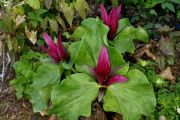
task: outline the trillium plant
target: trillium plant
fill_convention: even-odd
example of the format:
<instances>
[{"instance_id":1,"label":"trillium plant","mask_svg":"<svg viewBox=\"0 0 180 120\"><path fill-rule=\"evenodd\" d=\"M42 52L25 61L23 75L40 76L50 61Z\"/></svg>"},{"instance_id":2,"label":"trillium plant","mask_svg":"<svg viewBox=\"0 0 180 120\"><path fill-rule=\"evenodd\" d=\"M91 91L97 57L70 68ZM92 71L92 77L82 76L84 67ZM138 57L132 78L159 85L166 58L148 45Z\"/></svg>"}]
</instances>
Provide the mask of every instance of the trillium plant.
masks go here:
<instances>
[{"instance_id":1,"label":"trillium plant","mask_svg":"<svg viewBox=\"0 0 180 120\"><path fill-rule=\"evenodd\" d=\"M129 63L131 61L125 61L123 58L125 52L133 53L135 48L134 45L134 40L144 42L148 42L148 35L145 30L141 27L136 28L132 26L127 18L123 18L119 20L121 9L121 5L117 8L112 8L108 16L103 4L100 5L101 15L101 20L99 17L95 18L88 18L82 21L81 25L77 27L73 33L67 36L67 39L75 39L67 43L64 43L60 33L58 36L56 42L45 32L41 35L48 47L40 46L41 50L48 54L31 51L24 55L13 65L16 72L16 78L11 81L11 85L15 87L17 93L16 94L18 98L26 97L31 100L34 112L42 112L48 115L54 114L59 118L65 120L78 120L80 116L89 117L91 114L91 106L95 103L99 103L105 112L113 112L121 114L124 120L139 120L143 116L150 117L154 110L156 105L156 101L152 86L144 74L139 69L132 69ZM47 58L53 59L48 62ZM52 62L52 60L56 61Z\"/></svg>"}]
</instances>

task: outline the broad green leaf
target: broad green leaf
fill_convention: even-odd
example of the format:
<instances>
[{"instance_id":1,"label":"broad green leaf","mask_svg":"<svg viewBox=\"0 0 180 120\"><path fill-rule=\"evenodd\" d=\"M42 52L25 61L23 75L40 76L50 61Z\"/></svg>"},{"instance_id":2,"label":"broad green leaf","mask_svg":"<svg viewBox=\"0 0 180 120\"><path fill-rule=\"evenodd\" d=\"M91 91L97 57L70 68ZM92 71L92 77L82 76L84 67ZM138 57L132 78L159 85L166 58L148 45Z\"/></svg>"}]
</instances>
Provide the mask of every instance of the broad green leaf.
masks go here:
<instances>
[{"instance_id":1,"label":"broad green leaf","mask_svg":"<svg viewBox=\"0 0 180 120\"><path fill-rule=\"evenodd\" d=\"M92 18L90 18L85 20L81 23L81 27L80 25L71 36L72 38L72 36L77 39L81 39L77 46L77 44L74 46L73 46L69 48L74 48L76 52L74 53L71 49L72 56L76 56L72 58L75 59L75 65L77 70L83 72L87 72L88 69L96 66L97 65L98 57L99 59L100 50L102 46L106 46L108 49L109 54L112 67L116 67L125 63L125 62L123 59L123 57L119 51L113 47L109 46L107 40L108 27L102 23L102 21L97 18L98 19Z\"/></svg>"},{"instance_id":2,"label":"broad green leaf","mask_svg":"<svg viewBox=\"0 0 180 120\"><path fill-rule=\"evenodd\" d=\"M53 64L49 63L41 63L43 64L39 66L37 70L32 77L32 81L33 81L32 85L30 86L31 88L30 93L31 91L30 96L29 94L33 107L33 111L36 112L45 111L43 110L47 109L49 100L50 98L51 90L53 86L59 84L60 82L60 75L62 74L58 65Z\"/></svg>"},{"instance_id":3,"label":"broad green leaf","mask_svg":"<svg viewBox=\"0 0 180 120\"><path fill-rule=\"evenodd\" d=\"M74 42L69 46L68 51L69 55L70 53L70 62L73 64L75 62L79 48L80 45L80 41L76 41L78 42Z\"/></svg>"},{"instance_id":4,"label":"broad green leaf","mask_svg":"<svg viewBox=\"0 0 180 120\"><path fill-rule=\"evenodd\" d=\"M76 28L72 35L70 35L70 38L73 39L79 39L77 40L81 39L81 38L84 34L84 27L78 26L80 27Z\"/></svg>"},{"instance_id":5,"label":"broad green leaf","mask_svg":"<svg viewBox=\"0 0 180 120\"><path fill-rule=\"evenodd\" d=\"M78 10L78 12L81 17L81 18L85 19L90 9L88 3L87 4L86 0L77 0L74 4L74 6L76 10L77 12Z\"/></svg>"},{"instance_id":6,"label":"broad green leaf","mask_svg":"<svg viewBox=\"0 0 180 120\"><path fill-rule=\"evenodd\" d=\"M127 75L128 79L128 81L124 83L119 83L113 84L108 87L105 95L103 101L104 99L104 104L103 106L104 110L110 112L108 111L120 113L123 115L123 120L139 120L141 116L141 115L150 116L150 114L154 111L156 104L156 99L151 85L145 75L141 72L139 70L133 69L134 70L130 70Z\"/></svg>"},{"instance_id":7,"label":"broad green leaf","mask_svg":"<svg viewBox=\"0 0 180 120\"><path fill-rule=\"evenodd\" d=\"M129 63L126 63L125 65L120 68L117 72L117 74L124 75L126 75L128 73L129 69Z\"/></svg>"},{"instance_id":8,"label":"broad green leaf","mask_svg":"<svg viewBox=\"0 0 180 120\"><path fill-rule=\"evenodd\" d=\"M40 1L38 0L26 0L25 2L30 6L35 9L39 9L40 7Z\"/></svg>"},{"instance_id":9,"label":"broad green leaf","mask_svg":"<svg viewBox=\"0 0 180 120\"><path fill-rule=\"evenodd\" d=\"M117 49L110 46L106 47L108 48L109 57L110 59L111 67L115 67L120 66L126 63L124 59L123 58L122 54L120 54L120 53Z\"/></svg>"},{"instance_id":10,"label":"broad green leaf","mask_svg":"<svg viewBox=\"0 0 180 120\"><path fill-rule=\"evenodd\" d=\"M129 27L125 27L125 29L121 30L123 31L119 33L129 34L133 36L134 36L134 34L136 30L136 28L132 26L127 26Z\"/></svg>"},{"instance_id":11,"label":"broad green leaf","mask_svg":"<svg viewBox=\"0 0 180 120\"><path fill-rule=\"evenodd\" d=\"M128 18L123 18L119 20L118 23L118 30L117 31L119 32L123 30L125 28L130 25L129 20Z\"/></svg>"},{"instance_id":12,"label":"broad green leaf","mask_svg":"<svg viewBox=\"0 0 180 120\"><path fill-rule=\"evenodd\" d=\"M58 31L59 27L57 21L54 19L49 19L49 23L52 30L54 32L57 34L58 34Z\"/></svg>"},{"instance_id":13,"label":"broad green leaf","mask_svg":"<svg viewBox=\"0 0 180 120\"><path fill-rule=\"evenodd\" d=\"M47 112L50 114L54 114L58 116L60 118L67 120L78 120L79 115L80 116L84 116L87 117L91 115L91 105L92 103L98 95L99 87L100 87L91 77L84 73L79 73L66 77L68 78L64 79L60 85L54 87L52 91L51 98L53 106L54 107Z\"/></svg>"},{"instance_id":14,"label":"broad green leaf","mask_svg":"<svg viewBox=\"0 0 180 120\"><path fill-rule=\"evenodd\" d=\"M107 35L108 29L105 25L93 18L89 18L89 19L84 20L81 25L81 28L82 26L84 30L84 34L82 34L81 39L81 43L78 52L76 60L76 63L81 64L85 64L92 67L93 66L95 66L98 60L99 55L102 45L104 45L104 42L107 42Z\"/></svg>"},{"instance_id":15,"label":"broad green leaf","mask_svg":"<svg viewBox=\"0 0 180 120\"><path fill-rule=\"evenodd\" d=\"M137 29L136 27L135 35L135 39L138 40L139 40L145 43L148 43L149 39L149 35L148 34L142 27L138 27Z\"/></svg>"},{"instance_id":16,"label":"broad green leaf","mask_svg":"<svg viewBox=\"0 0 180 120\"><path fill-rule=\"evenodd\" d=\"M110 44L116 48L117 48L120 53L126 53L124 52L134 53L135 47L133 41L133 36L134 38L133 33L131 34L127 34L119 33L118 35Z\"/></svg>"}]
</instances>

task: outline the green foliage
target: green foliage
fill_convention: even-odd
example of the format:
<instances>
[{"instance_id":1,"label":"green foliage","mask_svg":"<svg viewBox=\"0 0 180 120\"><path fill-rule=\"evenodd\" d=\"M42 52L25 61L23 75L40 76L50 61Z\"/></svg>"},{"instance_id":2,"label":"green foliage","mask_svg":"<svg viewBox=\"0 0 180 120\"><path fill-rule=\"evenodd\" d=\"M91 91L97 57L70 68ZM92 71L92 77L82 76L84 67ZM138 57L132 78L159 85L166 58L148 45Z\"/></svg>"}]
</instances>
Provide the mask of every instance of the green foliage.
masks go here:
<instances>
[{"instance_id":1,"label":"green foliage","mask_svg":"<svg viewBox=\"0 0 180 120\"><path fill-rule=\"evenodd\" d=\"M177 85L171 85L171 89L173 89L173 92L172 92L167 89L165 89L159 90L157 94L158 108L157 108L159 112L157 113L160 115L168 116L167 117L167 119L170 120L179 120L180 118L178 111L178 110L180 103L180 97L179 93L180 91L180 87L178 83L175 84Z\"/></svg>"},{"instance_id":2,"label":"green foliage","mask_svg":"<svg viewBox=\"0 0 180 120\"><path fill-rule=\"evenodd\" d=\"M33 82L31 78L32 78L32 76L36 70L37 68L40 64L40 59L44 56L39 53L38 53L31 51L26 54L21 56L20 60L16 62L13 66L13 67L15 70L16 74L16 78L11 81L10 84L16 88L16 95L18 98L22 98L25 94L25 97L27 97L26 94L27 96L26 90L29 89L30 86L29 85Z\"/></svg>"},{"instance_id":3,"label":"green foliage","mask_svg":"<svg viewBox=\"0 0 180 120\"><path fill-rule=\"evenodd\" d=\"M43 60L45 57L44 55L31 51L25 55L21 56L20 60L14 64L14 68L16 73L16 78L10 81L10 84L15 87L16 91L16 96L19 98L25 97L30 99L32 103L34 112L39 112L47 109L48 107L51 91L52 87L55 85L59 84L60 80L60 79L62 68L57 65L50 63L44 63Z\"/></svg>"}]
</instances>

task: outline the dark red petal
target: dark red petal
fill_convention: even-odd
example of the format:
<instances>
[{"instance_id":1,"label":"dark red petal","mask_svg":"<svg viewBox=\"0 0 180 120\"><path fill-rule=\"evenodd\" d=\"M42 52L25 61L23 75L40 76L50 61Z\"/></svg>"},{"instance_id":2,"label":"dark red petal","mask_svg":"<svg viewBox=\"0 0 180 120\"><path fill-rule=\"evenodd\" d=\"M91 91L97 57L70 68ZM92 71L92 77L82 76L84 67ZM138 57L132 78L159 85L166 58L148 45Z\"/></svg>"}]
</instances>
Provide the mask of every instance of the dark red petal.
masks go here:
<instances>
[{"instance_id":1,"label":"dark red petal","mask_svg":"<svg viewBox=\"0 0 180 120\"><path fill-rule=\"evenodd\" d=\"M67 59L67 53L62 43L61 33L59 33L58 38L57 49L59 57L63 58L64 60Z\"/></svg>"},{"instance_id":2,"label":"dark red petal","mask_svg":"<svg viewBox=\"0 0 180 120\"><path fill-rule=\"evenodd\" d=\"M118 20L121 14L122 5L118 5L120 6L116 9L118 18Z\"/></svg>"},{"instance_id":3,"label":"dark red petal","mask_svg":"<svg viewBox=\"0 0 180 120\"><path fill-rule=\"evenodd\" d=\"M61 60L61 59L56 52L53 51L49 49L42 46L40 46L41 49L54 59L55 61L60 62Z\"/></svg>"},{"instance_id":4,"label":"dark red petal","mask_svg":"<svg viewBox=\"0 0 180 120\"><path fill-rule=\"evenodd\" d=\"M125 77L120 75L117 75L112 77L108 80L107 80L106 84L107 86L112 84L115 83L120 83L124 82L128 80L129 79Z\"/></svg>"},{"instance_id":5,"label":"dark red petal","mask_svg":"<svg viewBox=\"0 0 180 120\"><path fill-rule=\"evenodd\" d=\"M112 8L112 9L109 16L110 20L109 22L110 22L109 26L110 30L108 34L108 38L112 40L114 37L117 31L118 27L118 17L117 12L115 8Z\"/></svg>"},{"instance_id":6,"label":"dark red petal","mask_svg":"<svg viewBox=\"0 0 180 120\"><path fill-rule=\"evenodd\" d=\"M101 18L104 24L108 25L109 24L109 20L108 15L105 8L103 4L100 5Z\"/></svg>"},{"instance_id":7,"label":"dark red petal","mask_svg":"<svg viewBox=\"0 0 180 120\"><path fill-rule=\"evenodd\" d=\"M108 52L106 48L107 47L102 47L100 53L97 66L94 68L95 71L97 75L102 76L108 76L108 75L110 71L110 64Z\"/></svg>"},{"instance_id":8,"label":"dark red petal","mask_svg":"<svg viewBox=\"0 0 180 120\"><path fill-rule=\"evenodd\" d=\"M43 33L43 37L45 41L49 48L53 50L53 51L57 51L56 46L56 45L50 36L45 32Z\"/></svg>"}]
</instances>

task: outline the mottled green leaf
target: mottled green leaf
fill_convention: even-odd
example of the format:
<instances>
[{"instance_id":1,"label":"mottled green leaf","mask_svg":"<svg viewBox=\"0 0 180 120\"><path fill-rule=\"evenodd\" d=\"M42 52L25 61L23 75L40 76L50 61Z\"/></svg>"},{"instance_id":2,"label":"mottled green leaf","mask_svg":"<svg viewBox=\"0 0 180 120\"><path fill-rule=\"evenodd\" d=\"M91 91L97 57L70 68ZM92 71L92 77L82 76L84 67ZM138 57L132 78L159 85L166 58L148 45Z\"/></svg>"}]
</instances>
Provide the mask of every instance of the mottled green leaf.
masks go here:
<instances>
[{"instance_id":1,"label":"mottled green leaf","mask_svg":"<svg viewBox=\"0 0 180 120\"><path fill-rule=\"evenodd\" d=\"M77 12L78 10L79 15L84 19L85 19L90 9L88 3L87 4L86 0L77 0L74 4L74 6L76 10Z\"/></svg>"},{"instance_id":2,"label":"mottled green leaf","mask_svg":"<svg viewBox=\"0 0 180 120\"><path fill-rule=\"evenodd\" d=\"M65 22L64 21L61 17L59 13L56 17L56 18L58 22L62 27L65 31L66 29Z\"/></svg>"},{"instance_id":3,"label":"mottled green leaf","mask_svg":"<svg viewBox=\"0 0 180 120\"><path fill-rule=\"evenodd\" d=\"M70 26L72 26L73 16L74 18L74 11L75 13L74 8L74 7L72 3L68 5L67 3L63 2L62 5L62 11L66 19Z\"/></svg>"},{"instance_id":4,"label":"mottled green leaf","mask_svg":"<svg viewBox=\"0 0 180 120\"><path fill-rule=\"evenodd\" d=\"M93 101L94 101L98 94L98 91L100 86L90 77L87 74L83 73L78 73L67 77L65 80L63 80L61 84L54 87L52 91L51 99L52 99L53 108L48 111L49 114L55 114L60 118L67 120L78 120L79 115L80 116L84 116L87 117L91 115L91 105Z\"/></svg>"},{"instance_id":5,"label":"mottled green leaf","mask_svg":"<svg viewBox=\"0 0 180 120\"><path fill-rule=\"evenodd\" d=\"M138 70L134 69L132 70L130 70L127 75L128 79L128 81L124 83L119 83L113 84L108 87L105 95L103 101L104 99L104 104L103 106L104 110L110 112L108 111L120 113L123 115L123 120L139 120L141 116L141 115L150 116L150 114L154 111L156 104L156 100L152 87L148 81L148 80L144 74Z\"/></svg>"},{"instance_id":6,"label":"mottled green leaf","mask_svg":"<svg viewBox=\"0 0 180 120\"><path fill-rule=\"evenodd\" d=\"M54 19L49 19L49 23L52 31L58 34L58 31L59 27L57 21Z\"/></svg>"},{"instance_id":7,"label":"mottled green leaf","mask_svg":"<svg viewBox=\"0 0 180 120\"><path fill-rule=\"evenodd\" d=\"M52 0L44 0L44 3L47 9L50 9L52 4Z\"/></svg>"},{"instance_id":8,"label":"mottled green leaf","mask_svg":"<svg viewBox=\"0 0 180 120\"><path fill-rule=\"evenodd\" d=\"M49 99L50 99L51 91L52 87L60 83L60 75L62 74L58 65L49 63L41 63L43 64L39 66L37 70L32 77L32 80L33 82L31 86L30 85L31 89L30 97L33 107L33 111L36 112L40 112L45 110L46 108L47 110Z\"/></svg>"}]
</instances>

